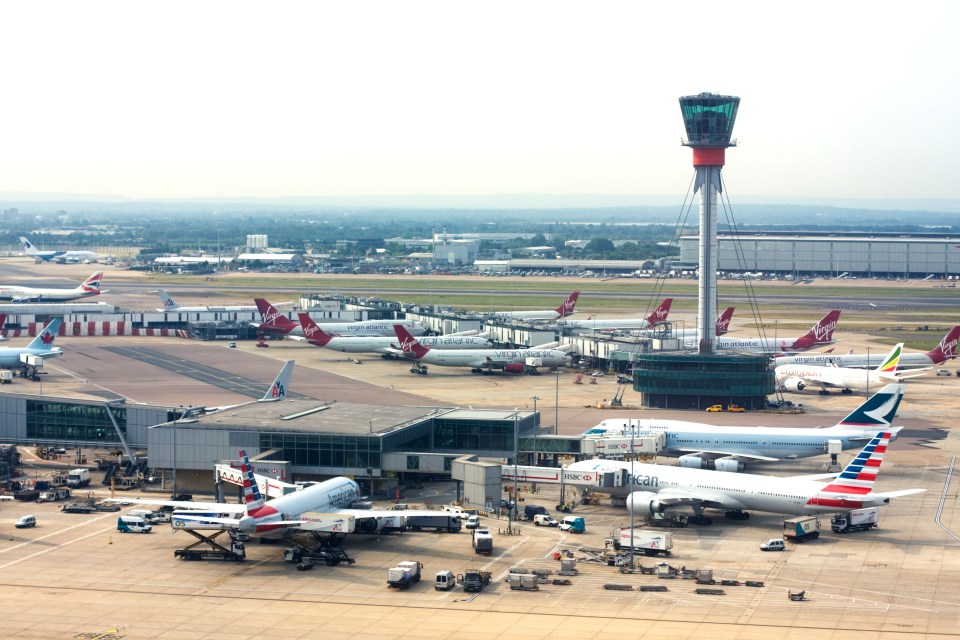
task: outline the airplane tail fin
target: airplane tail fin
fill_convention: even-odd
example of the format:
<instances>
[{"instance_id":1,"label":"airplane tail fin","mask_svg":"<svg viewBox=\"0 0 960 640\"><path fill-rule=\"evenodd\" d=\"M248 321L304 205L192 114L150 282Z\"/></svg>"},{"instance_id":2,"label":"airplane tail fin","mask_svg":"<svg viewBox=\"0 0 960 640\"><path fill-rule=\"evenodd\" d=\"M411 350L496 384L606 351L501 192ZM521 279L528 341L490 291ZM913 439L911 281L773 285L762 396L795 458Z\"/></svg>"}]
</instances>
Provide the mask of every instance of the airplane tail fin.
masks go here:
<instances>
[{"instance_id":1,"label":"airplane tail fin","mask_svg":"<svg viewBox=\"0 0 960 640\"><path fill-rule=\"evenodd\" d=\"M266 300L258 297L255 301L257 307L263 319L263 323L260 326L261 329L278 331L286 334L298 325L285 316Z\"/></svg>"},{"instance_id":2,"label":"airplane tail fin","mask_svg":"<svg viewBox=\"0 0 960 640\"><path fill-rule=\"evenodd\" d=\"M19 241L25 253L29 255L35 255L39 252L34 246L28 239L24 237L20 237Z\"/></svg>"},{"instance_id":3,"label":"airplane tail fin","mask_svg":"<svg viewBox=\"0 0 960 640\"><path fill-rule=\"evenodd\" d=\"M264 501L254 476L253 469L245 450L240 450L239 453L242 461L241 466L241 471L243 479L242 493L245 506L248 514L264 506Z\"/></svg>"},{"instance_id":4,"label":"airplane tail fin","mask_svg":"<svg viewBox=\"0 0 960 640\"><path fill-rule=\"evenodd\" d=\"M836 479L821 490L817 497L811 499L808 503L820 506L835 506L843 508L859 508L860 504L849 504L863 498L872 491L880 467L889 442L890 434L885 431L879 431L870 441L858 455L850 461Z\"/></svg>"},{"instance_id":5,"label":"airplane tail fin","mask_svg":"<svg viewBox=\"0 0 960 640\"><path fill-rule=\"evenodd\" d=\"M960 325L953 327L937 346L926 354L931 360L933 364L942 364L948 359L954 358L958 355L956 350L958 342L960 338Z\"/></svg>"},{"instance_id":6,"label":"airplane tail fin","mask_svg":"<svg viewBox=\"0 0 960 640\"><path fill-rule=\"evenodd\" d=\"M79 288L86 293L92 293L96 295L102 292L100 288L103 274L102 272L97 272L92 275L81 284Z\"/></svg>"},{"instance_id":7,"label":"airplane tail fin","mask_svg":"<svg viewBox=\"0 0 960 640\"><path fill-rule=\"evenodd\" d=\"M671 298L665 298L662 302L647 318L648 327L653 327L662 322L666 321L673 299Z\"/></svg>"},{"instance_id":8,"label":"airplane tail fin","mask_svg":"<svg viewBox=\"0 0 960 640\"><path fill-rule=\"evenodd\" d=\"M260 401L263 402L278 401L285 398L287 390L292 374L295 361L290 359L284 365L270 387Z\"/></svg>"},{"instance_id":9,"label":"airplane tail fin","mask_svg":"<svg viewBox=\"0 0 960 640\"><path fill-rule=\"evenodd\" d=\"M841 310L835 309L830 311L822 318L805 334L796 340L790 347L791 350L804 350L814 348L821 345L833 344L833 334L841 312Z\"/></svg>"},{"instance_id":10,"label":"airplane tail fin","mask_svg":"<svg viewBox=\"0 0 960 640\"><path fill-rule=\"evenodd\" d=\"M719 336L723 335L728 332L730 322L734 313L735 307L727 307L719 316L716 322L716 335Z\"/></svg>"},{"instance_id":11,"label":"airplane tail fin","mask_svg":"<svg viewBox=\"0 0 960 640\"><path fill-rule=\"evenodd\" d=\"M889 426L894 418L903 396L905 385L901 384L888 384L868 399L856 409L837 424L838 427L872 428L889 430Z\"/></svg>"},{"instance_id":12,"label":"airplane tail fin","mask_svg":"<svg viewBox=\"0 0 960 640\"><path fill-rule=\"evenodd\" d=\"M579 291L573 291L570 295L555 311L561 318L567 317L573 314L577 300L579 295Z\"/></svg>"},{"instance_id":13,"label":"airplane tail fin","mask_svg":"<svg viewBox=\"0 0 960 640\"><path fill-rule=\"evenodd\" d=\"M903 347L903 343L897 343L881 364L877 367L876 372L883 377L895 377L896 375Z\"/></svg>"},{"instance_id":14,"label":"airplane tail fin","mask_svg":"<svg viewBox=\"0 0 960 640\"><path fill-rule=\"evenodd\" d=\"M394 329L396 333L397 337L400 342L399 349L405 353L412 353L414 359L419 359L426 355L431 350L424 346L415 339L403 325L399 324L394 324Z\"/></svg>"},{"instance_id":15,"label":"airplane tail fin","mask_svg":"<svg viewBox=\"0 0 960 640\"><path fill-rule=\"evenodd\" d=\"M329 343L333 336L323 331L307 313L298 313L299 322L303 330L304 336L308 342L317 346L324 346Z\"/></svg>"},{"instance_id":16,"label":"airplane tail fin","mask_svg":"<svg viewBox=\"0 0 960 640\"><path fill-rule=\"evenodd\" d=\"M173 299L169 296L165 290L161 289L157 292L162 302L163 310L174 310L178 308L178 306Z\"/></svg>"},{"instance_id":17,"label":"airplane tail fin","mask_svg":"<svg viewBox=\"0 0 960 640\"><path fill-rule=\"evenodd\" d=\"M50 349L53 345L56 336L60 328L62 321L62 317L56 317L48 323L46 327L27 345L27 349Z\"/></svg>"}]
</instances>

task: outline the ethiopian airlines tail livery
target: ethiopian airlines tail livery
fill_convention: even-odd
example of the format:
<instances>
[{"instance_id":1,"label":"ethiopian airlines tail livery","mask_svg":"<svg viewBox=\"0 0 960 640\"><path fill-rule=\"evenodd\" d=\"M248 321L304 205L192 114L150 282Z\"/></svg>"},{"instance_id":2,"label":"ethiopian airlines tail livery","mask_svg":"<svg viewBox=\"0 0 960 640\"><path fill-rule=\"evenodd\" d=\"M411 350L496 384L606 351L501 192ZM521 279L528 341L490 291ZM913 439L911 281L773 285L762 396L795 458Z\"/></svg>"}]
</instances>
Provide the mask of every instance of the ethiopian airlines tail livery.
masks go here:
<instances>
[{"instance_id":1,"label":"ethiopian airlines tail livery","mask_svg":"<svg viewBox=\"0 0 960 640\"><path fill-rule=\"evenodd\" d=\"M836 389L844 393L850 393L854 390L868 390L886 382L899 381L923 375L924 369L914 369L914 374L906 375L898 369L901 358L903 343L897 343L875 370L834 366L812 365L780 365L775 368L776 382L780 389L792 392L801 391L807 387L819 386L821 395L828 395L830 389Z\"/></svg>"}]
</instances>

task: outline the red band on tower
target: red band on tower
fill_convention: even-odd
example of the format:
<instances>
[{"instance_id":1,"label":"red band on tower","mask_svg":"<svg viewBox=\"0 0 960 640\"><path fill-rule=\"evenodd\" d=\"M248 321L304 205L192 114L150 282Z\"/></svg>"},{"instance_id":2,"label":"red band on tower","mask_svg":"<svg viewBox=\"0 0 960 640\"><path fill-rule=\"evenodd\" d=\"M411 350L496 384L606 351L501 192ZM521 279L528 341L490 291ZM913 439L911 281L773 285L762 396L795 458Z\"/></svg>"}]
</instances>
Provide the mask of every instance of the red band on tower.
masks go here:
<instances>
[{"instance_id":1,"label":"red band on tower","mask_svg":"<svg viewBox=\"0 0 960 640\"><path fill-rule=\"evenodd\" d=\"M723 166L725 163L725 148L709 147L693 147L693 166Z\"/></svg>"}]
</instances>

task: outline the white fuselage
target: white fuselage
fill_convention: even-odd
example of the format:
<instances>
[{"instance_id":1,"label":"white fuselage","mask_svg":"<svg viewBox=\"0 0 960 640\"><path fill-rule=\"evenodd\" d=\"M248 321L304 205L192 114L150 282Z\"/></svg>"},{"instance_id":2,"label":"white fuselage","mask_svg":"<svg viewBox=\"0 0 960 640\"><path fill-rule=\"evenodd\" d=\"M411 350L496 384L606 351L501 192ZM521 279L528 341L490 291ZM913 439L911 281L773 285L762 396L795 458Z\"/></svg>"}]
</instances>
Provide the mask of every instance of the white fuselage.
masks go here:
<instances>
[{"instance_id":1,"label":"white fuselage","mask_svg":"<svg viewBox=\"0 0 960 640\"><path fill-rule=\"evenodd\" d=\"M52 347L48 349L33 349L24 347L20 348L12 347L4 347L0 349L0 369L19 369L23 364L20 358L21 355L25 354L37 356L47 359L58 357L62 355L62 351L56 347Z\"/></svg>"},{"instance_id":2,"label":"white fuselage","mask_svg":"<svg viewBox=\"0 0 960 640\"><path fill-rule=\"evenodd\" d=\"M776 384L781 385L787 384L792 380L799 380L808 386L818 386L824 388L830 388L858 390L876 389L882 385L899 379L894 375L882 373L871 369L861 369L806 365L782 365L775 368Z\"/></svg>"},{"instance_id":3,"label":"white fuselage","mask_svg":"<svg viewBox=\"0 0 960 640\"><path fill-rule=\"evenodd\" d=\"M775 363L778 368L781 366L796 365L832 366L846 368L875 368L884 362L887 354L881 350L874 354L848 354L844 355L824 354L813 354L776 357ZM936 364L926 353L917 352L913 353L901 353L898 363L898 369L904 369L928 367Z\"/></svg>"},{"instance_id":4,"label":"white fuselage","mask_svg":"<svg viewBox=\"0 0 960 640\"><path fill-rule=\"evenodd\" d=\"M505 364L524 364L528 359L538 359L542 362L538 366L552 367L557 366L564 366L569 362L569 358L565 352L549 349L474 349L437 351L431 350L419 359L420 363L441 366L452 366L480 368L501 366Z\"/></svg>"},{"instance_id":5,"label":"white fuselage","mask_svg":"<svg viewBox=\"0 0 960 640\"><path fill-rule=\"evenodd\" d=\"M338 334L345 336L392 336L396 339L394 325L403 325L411 335L418 336L425 333L425 329L418 323L407 320L402 321L398 320L378 321L362 321L350 323L316 323L325 333ZM304 336L302 327L298 324L287 331L278 331L284 335L299 336ZM263 326L256 323L252 326ZM270 331L269 326L265 330Z\"/></svg>"},{"instance_id":6,"label":"white fuselage","mask_svg":"<svg viewBox=\"0 0 960 640\"><path fill-rule=\"evenodd\" d=\"M553 320L561 317L559 313L555 310L533 310L527 311L504 312L496 311L490 314L493 318L503 319L534 320Z\"/></svg>"},{"instance_id":7,"label":"white fuselage","mask_svg":"<svg viewBox=\"0 0 960 640\"><path fill-rule=\"evenodd\" d=\"M365 353L398 354L397 347L398 342L397 338L368 336L370 337L332 337L326 344L320 345L318 341L312 343L324 348L347 353ZM490 340L476 336L434 336L432 337L421 337L417 339L422 345L431 349L446 350L479 349L489 348L492 344Z\"/></svg>"},{"instance_id":8,"label":"white fuselage","mask_svg":"<svg viewBox=\"0 0 960 640\"><path fill-rule=\"evenodd\" d=\"M791 353L804 351L809 348L795 346L796 339L752 338L742 338L716 337L716 350L722 350L737 351L764 354ZM687 338L683 345L688 348L696 348L696 341ZM830 343L823 342L814 346L823 346Z\"/></svg>"},{"instance_id":9,"label":"white fuselage","mask_svg":"<svg viewBox=\"0 0 960 640\"><path fill-rule=\"evenodd\" d=\"M576 332L601 331L616 329L630 330L645 329L650 325L645 318L619 318L617 319L595 319L575 320L565 319L557 323L559 326L564 327Z\"/></svg>"},{"instance_id":10,"label":"white fuselage","mask_svg":"<svg viewBox=\"0 0 960 640\"><path fill-rule=\"evenodd\" d=\"M584 435L591 438L640 436L659 433L664 434L664 443L660 455L675 457L692 454L698 451L723 452L729 455L755 456L782 459L803 458L827 454L827 440L840 440L843 450L858 448L875 435L878 428L856 428L837 426L826 428L755 427L739 426L725 427L685 421L648 419L622 419L614 418L603 421ZM889 441L895 440L895 434Z\"/></svg>"},{"instance_id":11,"label":"white fuselage","mask_svg":"<svg viewBox=\"0 0 960 640\"><path fill-rule=\"evenodd\" d=\"M37 288L17 286L0 286L0 301L11 301L64 302L99 295L100 291L86 290L80 287L69 289Z\"/></svg>"},{"instance_id":12,"label":"white fuselage","mask_svg":"<svg viewBox=\"0 0 960 640\"><path fill-rule=\"evenodd\" d=\"M842 512L886 503L885 499L873 498L868 494L846 501L841 505L818 506L806 504L828 485L810 480L763 475L725 473L707 470L606 460L574 462L567 469L579 471L597 471L605 469L625 470L633 478L622 487L604 488L603 492L618 496L627 496L634 492L648 492L656 494L662 491L688 492L701 498L705 507L729 510L749 510L780 514L803 515Z\"/></svg>"}]
</instances>

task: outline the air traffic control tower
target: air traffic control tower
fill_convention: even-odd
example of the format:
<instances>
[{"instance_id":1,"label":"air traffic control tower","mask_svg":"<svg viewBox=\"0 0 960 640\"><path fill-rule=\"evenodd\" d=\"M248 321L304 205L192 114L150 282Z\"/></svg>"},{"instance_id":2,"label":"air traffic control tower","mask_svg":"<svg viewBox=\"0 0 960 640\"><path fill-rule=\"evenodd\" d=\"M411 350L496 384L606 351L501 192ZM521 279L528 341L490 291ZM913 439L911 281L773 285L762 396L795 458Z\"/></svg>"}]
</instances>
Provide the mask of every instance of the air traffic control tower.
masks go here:
<instances>
[{"instance_id":1,"label":"air traffic control tower","mask_svg":"<svg viewBox=\"0 0 960 640\"><path fill-rule=\"evenodd\" d=\"M692 148L696 173L694 192L700 192L700 219L698 317L697 326L698 336L697 353L665 352L639 354L634 365L634 390L642 393L642 403L644 407L703 409L714 404L735 404L748 410L766 407L766 396L774 393L774 377L767 357L762 355L717 354L715 320L718 308L716 278L718 264L717 199L722 190L720 173L725 161L725 150L737 144L731 137L739 105L739 97L703 93L679 98L687 138L683 144Z\"/></svg>"}]
</instances>

